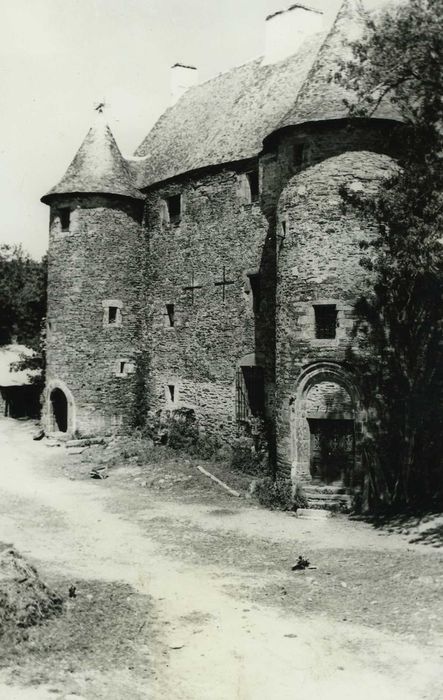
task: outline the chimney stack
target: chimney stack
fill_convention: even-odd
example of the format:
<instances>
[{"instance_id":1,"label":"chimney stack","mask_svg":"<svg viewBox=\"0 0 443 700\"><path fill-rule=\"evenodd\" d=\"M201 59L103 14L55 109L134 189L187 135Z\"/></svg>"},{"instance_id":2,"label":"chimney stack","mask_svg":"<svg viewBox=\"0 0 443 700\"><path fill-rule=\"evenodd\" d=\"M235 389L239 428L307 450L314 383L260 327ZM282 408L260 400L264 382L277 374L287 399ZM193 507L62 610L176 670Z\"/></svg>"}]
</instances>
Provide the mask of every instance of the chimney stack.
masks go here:
<instances>
[{"instance_id":1,"label":"chimney stack","mask_svg":"<svg viewBox=\"0 0 443 700\"><path fill-rule=\"evenodd\" d=\"M266 29L264 65L276 63L294 54L302 44L305 38L322 30L323 24L323 13L300 4L294 4L286 10L276 12L266 18Z\"/></svg>"},{"instance_id":2,"label":"chimney stack","mask_svg":"<svg viewBox=\"0 0 443 700\"><path fill-rule=\"evenodd\" d=\"M195 67L177 63L171 67L171 105L174 105L187 90L198 84L198 72Z\"/></svg>"}]
</instances>

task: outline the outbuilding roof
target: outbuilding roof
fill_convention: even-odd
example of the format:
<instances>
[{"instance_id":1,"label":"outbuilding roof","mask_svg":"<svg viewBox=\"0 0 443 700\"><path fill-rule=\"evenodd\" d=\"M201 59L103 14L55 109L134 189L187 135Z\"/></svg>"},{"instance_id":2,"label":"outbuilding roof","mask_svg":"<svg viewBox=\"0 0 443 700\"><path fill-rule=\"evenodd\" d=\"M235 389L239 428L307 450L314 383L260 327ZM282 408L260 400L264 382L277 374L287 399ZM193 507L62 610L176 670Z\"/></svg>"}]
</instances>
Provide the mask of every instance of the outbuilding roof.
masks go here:
<instances>
[{"instance_id":1,"label":"outbuilding roof","mask_svg":"<svg viewBox=\"0 0 443 700\"><path fill-rule=\"evenodd\" d=\"M102 114L99 114L95 123L91 128L77 153L60 182L41 198L43 202L49 203L52 197L64 194L90 193L118 195L142 200L143 196L135 186L132 174L118 147L113 135Z\"/></svg>"},{"instance_id":2,"label":"outbuilding roof","mask_svg":"<svg viewBox=\"0 0 443 700\"><path fill-rule=\"evenodd\" d=\"M337 70L340 59L346 59L349 54L349 43L360 34L364 25L359 0L345 0L331 29L307 37L296 53L280 62L268 65L260 58L189 89L180 100L163 114L134 154L139 158L129 163L132 170L136 175L139 189L196 169L254 157L261 151L265 137L283 127L296 124L346 118L348 113L343 101L346 91L328 78ZM399 114L389 102L385 101L374 114L375 118L400 120Z\"/></svg>"}]
</instances>

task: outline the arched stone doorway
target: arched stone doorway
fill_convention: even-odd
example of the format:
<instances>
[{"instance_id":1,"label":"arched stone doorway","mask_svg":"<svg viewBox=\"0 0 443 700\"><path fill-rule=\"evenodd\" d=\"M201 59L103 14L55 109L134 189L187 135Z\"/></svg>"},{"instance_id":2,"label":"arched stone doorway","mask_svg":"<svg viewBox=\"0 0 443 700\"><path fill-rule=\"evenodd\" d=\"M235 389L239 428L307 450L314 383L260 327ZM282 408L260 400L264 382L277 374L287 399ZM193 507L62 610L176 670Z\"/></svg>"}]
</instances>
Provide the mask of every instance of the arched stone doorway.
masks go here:
<instances>
[{"instance_id":1,"label":"arched stone doorway","mask_svg":"<svg viewBox=\"0 0 443 700\"><path fill-rule=\"evenodd\" d=\"M55 429L61 432L67 432L68 426L68 404L66 396L60 388L56 388L50 393L50 398L53 420Z\"/></svg>"},{"instance_id":2,"label":"arched stone doorway","mask_svg":"<svg viewBox=\"0 0 443 700\"><path fill-rule=\"evenodd\" d=\"M362 417L358 394L351 377L340 366L333 363L319 363L305 370L298 380L295 396L292 401L291 420L292 476L294 482L310 482L322 484L341 484L351 487L356 481L356 475L360 470L359 440L362 427Z\"/></svg>"},{"instance_id":3,"label":"arched stone doorway","mask_svg":"<svg viewBox=\"0 0 443 700\"><path fill-rule=\"evenodd\" d=\"M71 434L75 431L75 405L73 395L64 383L58 381L52 382L47 386L46 393L47 397L46 420L46 424L48 432L61 432Z\"/></svg>"}]
</instances>

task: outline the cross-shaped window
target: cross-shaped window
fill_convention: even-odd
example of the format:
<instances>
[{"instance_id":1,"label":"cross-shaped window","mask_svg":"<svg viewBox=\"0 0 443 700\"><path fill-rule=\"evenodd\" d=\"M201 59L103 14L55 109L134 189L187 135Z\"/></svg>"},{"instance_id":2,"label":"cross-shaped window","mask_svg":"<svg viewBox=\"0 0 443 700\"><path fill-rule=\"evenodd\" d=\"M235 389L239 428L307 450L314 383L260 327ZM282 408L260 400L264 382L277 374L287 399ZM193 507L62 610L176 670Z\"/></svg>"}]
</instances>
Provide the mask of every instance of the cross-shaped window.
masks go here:
<instances>
[{"instance_id":1,"label":"cross-shaped window","mask_svg":"<svg viewBox=\"0 0 443 700\"><path fill-rule=\"evenodd\" d=\"M194 274L194 272L192 272L191 279L191 284L188 286L183 287L184 292L185 291L189 291L191 294L191 304L195 303L194 302L194 299L195 291L202 288L202 285L196 284Z\"/></svg>"},{"instance_id":2,"label":"cross-shaped window","mask_svg":"<svg viewBox=\"0 0 443 700\"><path fill-rule=\"evenodd\" d=\"M227 286L235 284L235 281L230 280L226 279L226 269L224 265L223 268L223 276L222 280L214 283L216 287L221 286L222 288L222 297L223 301L225 301L226 293L226 288Z\"/></svg>"}]
</instances>

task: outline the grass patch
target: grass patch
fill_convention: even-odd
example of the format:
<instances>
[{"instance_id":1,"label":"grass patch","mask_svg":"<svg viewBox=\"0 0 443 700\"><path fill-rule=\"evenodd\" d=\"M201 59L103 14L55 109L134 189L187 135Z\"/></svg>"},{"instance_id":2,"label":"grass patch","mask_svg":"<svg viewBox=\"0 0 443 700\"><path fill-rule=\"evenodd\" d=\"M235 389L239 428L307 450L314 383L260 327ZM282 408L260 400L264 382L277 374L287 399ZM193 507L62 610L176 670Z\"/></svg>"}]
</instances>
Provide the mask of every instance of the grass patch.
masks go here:
<instances>
[{"instance_id":1,"label":"grass patch","mask_svg":"<svg viewBox=\"0 0 443 700\"><path fill-rule=\"evenodd\" d=\"M78 596L66 599L64 615L48 620L42 624L27 630L27 634L14 644L0 644L0 668L8 668L14 681L25 685L63 682L77 674L95 676L99 673L124 671L147 678L150 665L150 652L155 636L152 624L153 612L149 597L135 593L131 586L125 584L83 580L75 582ZM53 586L68 593L70 582L61 579L52 581Z\"/></svg>"}]
</instances>

